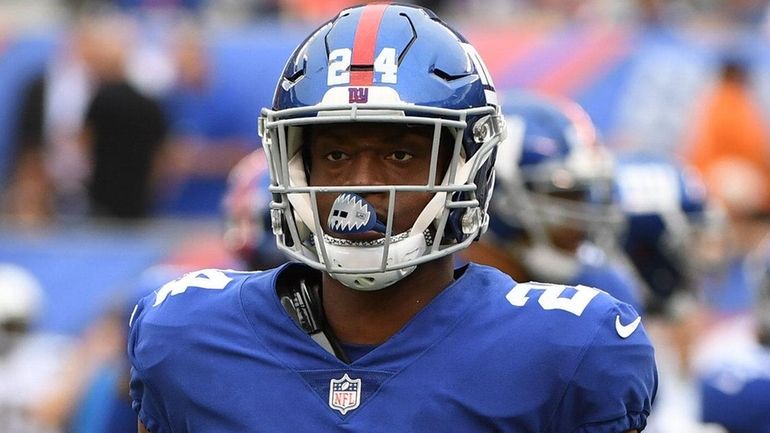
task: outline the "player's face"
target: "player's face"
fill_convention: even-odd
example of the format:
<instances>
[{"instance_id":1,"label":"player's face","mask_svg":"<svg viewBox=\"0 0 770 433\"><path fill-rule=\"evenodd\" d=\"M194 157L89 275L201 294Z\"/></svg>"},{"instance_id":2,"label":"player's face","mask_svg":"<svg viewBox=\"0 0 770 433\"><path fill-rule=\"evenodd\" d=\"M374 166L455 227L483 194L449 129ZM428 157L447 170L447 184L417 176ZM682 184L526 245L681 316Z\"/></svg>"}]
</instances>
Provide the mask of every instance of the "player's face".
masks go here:
<instances>
[{"instance_id":1,"label":"player's face","mask_svg":"<svg viewBox=\"0 0 770 433\"><path fill-rule=\"evenodd\" d=\"M308 183L312 186L415 185L425 185L428 181L433 139L433 126L410 126L398 124L359 123L316 126L309 130L307 143L311 166ZM424 192L397 192L395 202L393 235L409 230L433 194ZM388 209L388 192L359 194L374 206L380 219L386 221ZM330 233L327 226L327 216L338 193L321 193L318 197L321 224L326 232ZM436 182L439 183L448 166L451 153L444 144L439 151ZM345 238L353 240L366 240L380 237L382 235L371 232L355 235L346 235Z\"/></svg>"},{"instance_id":2,"label":"player's face","mask_svg":"<svg viewBox=\"0 0 770 433\"><path fill-rule=\"evenodd\" d=\"M587 235L586 230L583 225L574 221L569 219L557 223L551 222L547 224L547 230L551 241L554 246L566 252L571 253L576 252L581 243L586 239ZM584 202L586 194L582 191L563 191L549 194L553 197L568 202L572 202L577 205Z\"/></svg>"}]
</instances>

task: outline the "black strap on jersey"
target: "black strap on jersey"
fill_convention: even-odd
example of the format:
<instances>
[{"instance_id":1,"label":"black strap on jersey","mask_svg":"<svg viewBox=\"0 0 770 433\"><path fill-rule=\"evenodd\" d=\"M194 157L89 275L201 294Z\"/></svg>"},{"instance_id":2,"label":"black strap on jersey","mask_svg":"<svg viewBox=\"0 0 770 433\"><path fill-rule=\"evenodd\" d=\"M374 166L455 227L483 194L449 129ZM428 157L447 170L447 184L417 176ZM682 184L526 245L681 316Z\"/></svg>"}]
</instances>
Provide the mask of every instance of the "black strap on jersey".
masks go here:
<instances>
[{"instance_id":1,"label":"black strap on jersey","mask_svg":"<svg viewBox=\"0 0 770 433\"><path fill-rule=\"evenodd\" d=\"M349 359L342 348L340 343L328 325L325 319L322 306L320 272L298 265L287 267L279 276L275 286L281 303L286 311L294 321L300 327L315 341L327 351L346 363L350 363Z\"/></svg>"}]
</instances>

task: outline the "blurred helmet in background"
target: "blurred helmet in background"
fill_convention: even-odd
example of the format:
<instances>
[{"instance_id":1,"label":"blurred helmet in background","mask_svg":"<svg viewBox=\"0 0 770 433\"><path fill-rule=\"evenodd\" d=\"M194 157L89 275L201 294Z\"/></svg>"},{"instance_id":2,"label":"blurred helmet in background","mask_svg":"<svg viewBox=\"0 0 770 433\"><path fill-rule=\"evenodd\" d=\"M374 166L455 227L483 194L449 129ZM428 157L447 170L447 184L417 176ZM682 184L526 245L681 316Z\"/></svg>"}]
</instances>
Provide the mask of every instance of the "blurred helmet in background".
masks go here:
<instances>
[{"instance_id":1,"label":"blurred helmet in background","mask_svg":"<svg viewBox=\"0 0 770 433\"><path fill-rule=\"evenodd\" d=\"M661 302L666 302L673 294L681 291L692 292L697 284L697 272L703 268L717 266L725 258L721 239L725 226L724 214L708 196L704 184L694 170L680 164L666 156L641 153L618 155L615 173L615 192L617 201L627 220L626 229L620 238L620 245L651 294Z\"/></svg>"},{"instance_id":2,"label":"blurred helmet in background","mask_svg":"<svg viewBox=\"0 0 770 433\"><path fill-rule=\"evenodd\" d=\"M223 203L225 218L224 241L226 248L233 253L251 270L260 270L272 268L283 263L286 259L276 246L271 227L270 212L271 195L268 189L270 181L266 158L263 151L258 149L248 155L235 165L229 174L227 188Z\"/></svg>"},{"instance_id":3,"label":"blurred helmet in background","mask_svg":"<svg viewBox=\"0 0 770 433\"><path fill-rule=\"evenodd\" d=\"M10 351L18 338L27 332L29 326L37 320L41 311L43 300L43 292L39 282L30 272L18 265L7 263L0 263L0 356Z\"/></svg>"},{"instance_id":4,"label":"blurred helmet in background","mask_svg":"<svg viewBox=\"0 0 770 433\"><path fill-rule=\"evenodd\" d=\"M612 158L608 151L599 143L594 125L586 112L575 102L527 92L517 92L506 95L502 108L508 127L506 142L500 147L496 164L497 190L492 200L492 217L489 229L499 243L525 241L525 262L530 262L528 267L545 266L553 273L554 264L574 256L581 244L620 221L611 203Z\"/></svg>"}]
</instances>

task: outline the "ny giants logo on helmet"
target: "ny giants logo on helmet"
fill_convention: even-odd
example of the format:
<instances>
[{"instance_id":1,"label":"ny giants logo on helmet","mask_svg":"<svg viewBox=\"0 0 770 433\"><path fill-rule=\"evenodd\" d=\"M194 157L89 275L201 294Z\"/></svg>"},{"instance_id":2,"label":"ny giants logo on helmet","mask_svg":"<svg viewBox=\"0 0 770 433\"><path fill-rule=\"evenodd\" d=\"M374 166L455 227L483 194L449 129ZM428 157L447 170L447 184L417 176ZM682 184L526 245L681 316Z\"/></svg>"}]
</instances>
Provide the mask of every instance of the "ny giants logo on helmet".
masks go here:
<instances>
[{"instance_id":1,"label":"ny giants logo on helmet","mask_svg":"<svg viewBox=\"0 0 770 433\"><path fill-rule=\"evenodd\" d=\"M369 95L369 89L365 87L352 87L348 88L349 96L349 103L367 103Z\"/></svg>"}]
</instances>

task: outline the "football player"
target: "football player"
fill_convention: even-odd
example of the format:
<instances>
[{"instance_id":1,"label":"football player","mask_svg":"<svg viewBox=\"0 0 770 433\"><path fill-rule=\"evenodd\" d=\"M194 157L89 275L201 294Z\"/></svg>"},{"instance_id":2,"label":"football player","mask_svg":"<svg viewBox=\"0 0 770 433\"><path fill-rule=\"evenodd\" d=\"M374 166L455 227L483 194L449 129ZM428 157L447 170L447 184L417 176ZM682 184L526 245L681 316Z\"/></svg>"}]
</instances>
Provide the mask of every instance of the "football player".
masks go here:
<instances>
[{"instance_id":1,"label":"football player","mask_svg":"<svg viewBox=\"0 0 770 433\"><path fill-rule=\"evenodd\" d=\"M71 342L69 338L42 331L38 326L45 305L45 293L38 279L24 267L10 263L0 262L0 431L27 433L55 433L59 431L58 425L46 416L42 410L50 384L62 375L64 371L61 359L68 355Z\"/></svg>"},{"instance_id":2,"label":"football player","mask_svg":"<svg viewBox=\"0 0 770 433\"><path fill-rule=\"evenodd\" d=\"M693 356L708 324L708 311L704 306L701 286L705 267L715 268L719 266L712 251L714 237L724 231L724 217L720 209L708 194L699 176L690 168L665 155L636 151L616 155L616 166L614 172L614 193L617 205L625 216L626 225L618 243L642 283L648 330L655 346L660 368L661 385L653 415L649 419L649 429L652 433L714 431L713 427L704 425L699 421L696 384L693 375Z\"/></svg>"},{"instance_id":3,"label":"football player","mask_svg":"<svg viewBox=\"0 0 770 433\"><path fill-rule=\"evenodd\" d=\"M617 155L614 179L614 195L619 208L623 214L626 222L620 241L620 245L645 288L645 303L651 313L668 316L677 314L674 308L681 308L683 302L690 302L697 296L698 274L707 264L716 265L708 246L713 238L725 230L725 220L724 213L714 200L710 199L701 178L690 168L664 155L641 152L630 152Z\"/></svg>"},{"instance_id":4,"label":"football player","mask_svg":"<svg viewBox=\"0 0 770 433\"><path fill-rule=\"evenodd\" d=\"M770 244L765 240L757 252L765 256L765 261L757 288L757 299L753 310L756 323L756 345L749 344L735 353L728 359L721 359L704 371L701 375L699 385L701 407L700 412L703 421L720 425L731 433L770 433L770 262L766 261L770 254Z\"/></svg>"},{"instance_id":5,"label":"football player","mask_svg":"<svg viewBox=\"0 0 770 433\"><path fill-rule=\"evenodd\" d=\"M189 431L323 431L330 432L457 431L626 432L643 430L657 384L653 349L634 309L597 289L544 284L518 284L497 269L471 264L455 270L452 254L468 246L486 230L497 148L505 134L491 79L475 49L429 10L410 5L374 3L347 9L313 33L295 50L279 80L272 108L263 110L260 125L271 177L273 231L282 250L296 261L266 272L248 273L208 270L190 273L140 301L132 318L128 350L132 365L131 393L142 431L158 433Z\"/></svg>"},{"instance_id":6,"label":"football player","mask_svg":"<svg viewBox=\"0 0 770 433\"><path fill-rule=\"evenodd\" d=\"M507 119L508 136L498 153L496 164L496 192L492 198L490 232L483 241L470 246L463 255L476 262L495 266L519 281L547 281L553 283L599 287L642 312L640 298L634 277L621 261L614 263L605 250L597 246L605 237L615 235L622 224L622 216L612 204L612 158L608 151L597 139L597 134L589 115L575 102L534 93L521 91L508 94L502 110Z\"/></svg>"}]
</instances>

